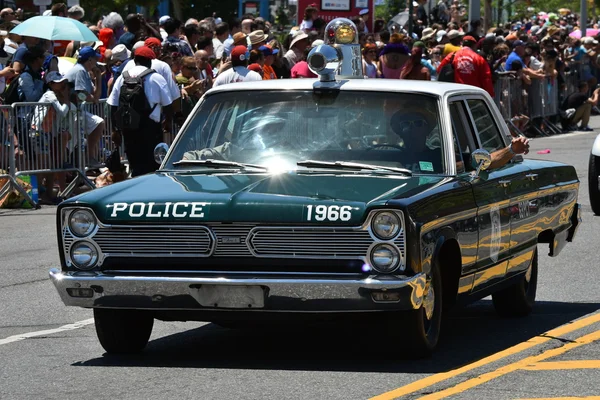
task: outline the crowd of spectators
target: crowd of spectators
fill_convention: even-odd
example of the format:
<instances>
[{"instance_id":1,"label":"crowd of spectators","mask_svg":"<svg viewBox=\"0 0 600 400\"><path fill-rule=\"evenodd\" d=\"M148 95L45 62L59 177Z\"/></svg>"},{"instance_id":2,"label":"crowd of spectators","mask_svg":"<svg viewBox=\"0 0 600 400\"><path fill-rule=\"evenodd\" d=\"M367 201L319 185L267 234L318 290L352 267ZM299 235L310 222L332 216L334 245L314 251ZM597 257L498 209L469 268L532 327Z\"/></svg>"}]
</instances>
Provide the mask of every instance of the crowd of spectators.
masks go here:
<instances>
[{"instance_id":1,"label":"crowd of spectators","mask_svg":"<svg viewBox=\"0 0 600 400\"><path fill-rule=\"evenodd\" d=\"M19 12L9 9L0 10L0 30L6 31L0 49L0 92L4 92L8 81L16 82L18 101L36 102L47 101L56 109L52 118L66 118L65 106L76 107L83 102L94 103L111 96L118 78L125 72L136 67L135 54L142 47L153 51L151 66L165 81L170 105L162 103L161 120L164 140L173 139L172 122L181 122L205 92L212 87L237 82L292 78L315 78L306 61L309 51L323 42L326 21L320 17L316 4L304 9L302 23L292 28L284 37L275 34L269 21L249 15L226 22L214 17L199 20L191 18L184 22L169 16L161 16L155 23L138 14L122 15L113 12L93 23L85 21L85 12L79 5L69 8L64 4L55 4L44 14L83 21L97 37L96 42L50 41L7 33L19 23ZM351 19L358 28L365 79L447 80L481 87L494 97L494 85L500 77L508 74L523 85L525 93L534 80L541 80L560 89L564 130L589 130L588 121L598 101L596 86L600 77L600 37L582 35L577 16L571 13L553 14L542 13L483 31L479 23L468 23L464 6L455 0L451 3L442 0L431 10L425 9L425 0L419 0L414 9L412 26L377 20L370 29L369 11L364 10ZM80 118L84 122L85 150L88 166L100 165L99 149L101 137L108 123L105 116L84 112ZM62 143L67 137L32 140L27 129L15 129L13 141L30 164L43 160L49 143ZM567 74L576 74L581 84L575 94L564 91ZM58 57L72 57L76 64L61 76ZM31 112L18 115L20 127L31 126ZM519 128L527 123L528 115L516 114L513 119ZM599 35L598 24L585 24ZM450 78L444 71L447 65L453 66Z\"/></svg>"}]
</instances>

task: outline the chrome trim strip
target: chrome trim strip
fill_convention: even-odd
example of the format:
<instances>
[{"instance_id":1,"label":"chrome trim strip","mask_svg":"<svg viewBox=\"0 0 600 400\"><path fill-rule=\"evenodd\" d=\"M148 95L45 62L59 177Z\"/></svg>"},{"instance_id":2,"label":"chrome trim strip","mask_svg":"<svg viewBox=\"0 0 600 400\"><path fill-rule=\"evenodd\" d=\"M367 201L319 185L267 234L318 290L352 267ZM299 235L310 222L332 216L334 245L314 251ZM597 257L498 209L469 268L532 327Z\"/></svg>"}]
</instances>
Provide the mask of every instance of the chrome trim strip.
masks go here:
<instances>
[{"instance_id":1,"label":"chrome trim strip","mask_svg":"<svg viewBox=\"0 0 600 400\"><path fill-rule=\"evenodd\" d=\"M283 276L287 275L294 276L334 276L343 278L348 277L364 277L365 273L351 273L329 272L309 272L267 271L241 271L219 270L135 270L124 270L113 269L109 270L104 270L103 273L109 275L114 274L118 275L129 274L140 274L167 275L171 274L194 275L246 275Z\"/></svg>"},{"instance_id":2,"label":"chrome trim strip","mask_svg":"<svg viewBox=\"0 0 600 400\"><path fill-rule=\"evenodd\" d=\"M276 301L293 301L297 304L307 304L307 307L317 301L322 301L325 306L344 299L344 305L338 308L346 310L380 310L384 305L373 302L371 295L372 290L409 290L402 297L400 307L417 309L421 306L426 282L425 274L420 273L410 277L405 276L385 278L344 279L306 278L299 279L262 277L258 278L164 277L111 276L102 273L78 272L63 273L57 269L50 269L49 275L64 303L69 306L92 307L101 307L108 303L113 307L125 307L141 300L145 306L138 306L133 308L164 309L180 309L161 305L162 299L173 299L182 298L193 299L200 285L246 286L262 286L266 288L271 305L266 306L264 311L289 311L283 306L279 308L271 304L283 304ZM72 298L67 292L66 288L94 288L93 298ZM225 309L202 307L199 303L196 307L187 306L182 309L211 310L223 310ZM337 311L338 305L331 309L324 308L319 311ZM111 303L114 298L116 304Z\"/></svg>"}]
</instances>

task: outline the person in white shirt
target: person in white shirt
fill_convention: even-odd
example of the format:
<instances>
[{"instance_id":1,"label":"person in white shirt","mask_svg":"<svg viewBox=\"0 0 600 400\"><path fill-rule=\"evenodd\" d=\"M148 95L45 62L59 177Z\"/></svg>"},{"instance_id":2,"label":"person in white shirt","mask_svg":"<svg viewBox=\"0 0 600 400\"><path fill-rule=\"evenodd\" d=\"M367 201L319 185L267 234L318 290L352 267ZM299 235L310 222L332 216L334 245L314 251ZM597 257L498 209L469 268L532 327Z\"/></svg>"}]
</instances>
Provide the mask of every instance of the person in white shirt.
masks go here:
<instances>
[{"instance_id":1,"label":"person in white shirt","mask_svg":"<svg viewBox=\"0 0 600 400\"><path fill-rule=\"evenodd\" d=\"M125 71L117 80L107 102L112 108L114 135L113 140L117 143L121 143L121 136L124 140L125 150L130 166L132 177L143 175L158 170L158 165L154 160L153 152L156 145L162 141L161 116L162 108L170 105L173 101L169 93L167 82L159 73L153 72L143 77L144 92L151 111L148 119L142 116L138 129L132 130L124 128L122 132L118 130L117 117L121 90L126 75ZM152 67L152 61L156 56L153 50L145 45L135 50L134 60L135 66L126 72L132 77L138 76Z\"/></svg>"},{"instance_id":2,"label":"person in white shirt","mask_svg":"<svg viewBox=\"0 0 600 400\"><path fill-rule=\"evenodd\" d=\"M171 17L167 15L160 17L159 22L159 27L161 36L163 41L168 37L168 35L164 29L164 25Z\"/></svg>"},{"instance_id":3,"label":"person in white shirt","mask_svg":"<svg viewBox=\"0 0 600 400\"><path fill-rule=\"evenodd\" d=\"M313 21L317 18L318 10L317 8L312 6L308 6L305 10L303 20L300 26L300 30L305 31L303 32L307 33L313 29Z\"/></svg>"},{"instance_id":4,"label":"person in white shirt","mask_svg":"<svg viewBox=\"0 0 600 400\"><path fill-rule=\"evenodd\" d=\"M225 50L225 44L226 40L230 37L229 34L230 32L228 23L223 22L216 26L215 32L215 36L213 39L213 43L214 53L217 59L221 59Z\"/></svg>"},{"instance_id":5,"label":"person in white shirt","mask_svg":"<svg viewBox=\"0 0 600 400\"><path fill-rule=\"evenodd\" d=\"M181 97L181 91L176 82L171 67L167 63L158 59L162 51L162 45L158 38L149 38L145 40L144 45L154 51L155 57L151 62L151 68L163 77L167 83L168 92L173 101L172 106L165 107L163 111L165 116L165 125L164 140L171 139L172 132L170 132L172 125L173 117L179 115L181 110L181 105L179 101L175 101ZM135 63L129 61L123 69L123 72L127 71L135 67ZM137 46L137 42L134 48L134 50Z\"/></svg>"},{"instance_id":6,"label":"person in white shirt","mask_svg":"<svg viewBox=\"0 0 600 400\"><path fill-rule=\"evenodd\" d=\"M232 68L219 74L213 84L213 88L221 85L239 82L257 81L261 81L262 77L258 73L251 71L247 68L249 56L247 47L243 46L235 46L231 53L231 60Z\"/></svg>"}]
</instances>

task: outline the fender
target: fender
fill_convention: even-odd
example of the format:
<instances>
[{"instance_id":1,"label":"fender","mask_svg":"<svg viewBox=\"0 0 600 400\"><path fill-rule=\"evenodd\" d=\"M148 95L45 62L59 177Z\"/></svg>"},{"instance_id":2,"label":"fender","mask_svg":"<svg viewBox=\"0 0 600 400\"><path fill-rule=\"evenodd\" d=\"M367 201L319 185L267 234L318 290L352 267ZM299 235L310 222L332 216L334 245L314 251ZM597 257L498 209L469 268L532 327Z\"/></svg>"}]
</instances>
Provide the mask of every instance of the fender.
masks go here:
<instances>
[{"instance_id":1,"label":"fender","mask_svg":"<svg viewBox=\"0 0 600 400\"><path fill-rule=\"evenodd\" d=\"M599 156L600 158L600 135L598 135L595 140L593 145L591 153L596 156Z\"/></svg>"},{"instance_id":2,"label":"fender","mask_svg":"<svg viewBox=\"0 0 600 400\"><path fill-rule=\"evenodd\" d=\"M427 273L431 270L432 260L438 257L442 247L447 240L452 239L456 239L456 234L449 226L445 226L421 236L421 249L422 271Z\"/></svg>"}]
</instances>

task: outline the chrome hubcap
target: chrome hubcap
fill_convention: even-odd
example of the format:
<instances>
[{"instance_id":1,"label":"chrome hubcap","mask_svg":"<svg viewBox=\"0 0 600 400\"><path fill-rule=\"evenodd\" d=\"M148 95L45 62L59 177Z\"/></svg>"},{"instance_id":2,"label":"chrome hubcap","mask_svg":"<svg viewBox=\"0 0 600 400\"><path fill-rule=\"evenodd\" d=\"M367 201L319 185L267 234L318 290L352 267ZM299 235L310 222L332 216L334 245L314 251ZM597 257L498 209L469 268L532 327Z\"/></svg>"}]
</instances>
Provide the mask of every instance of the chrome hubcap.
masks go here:
<instances>
[{"instance_id":1,"label":"chrome hubcap","mask_svg":"<svg viewBox=\"0 0 600 400\"><path fill-rule=\"evenodd\" d=\"M427 282L426 293L423 302L423 306L427 320L431 320L433 316L434 311L435 299L435 295L433 286L430 281Z\"/></svg>"}]
</instances>

